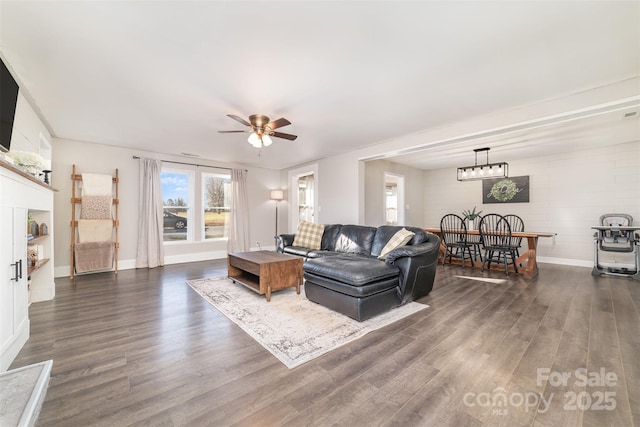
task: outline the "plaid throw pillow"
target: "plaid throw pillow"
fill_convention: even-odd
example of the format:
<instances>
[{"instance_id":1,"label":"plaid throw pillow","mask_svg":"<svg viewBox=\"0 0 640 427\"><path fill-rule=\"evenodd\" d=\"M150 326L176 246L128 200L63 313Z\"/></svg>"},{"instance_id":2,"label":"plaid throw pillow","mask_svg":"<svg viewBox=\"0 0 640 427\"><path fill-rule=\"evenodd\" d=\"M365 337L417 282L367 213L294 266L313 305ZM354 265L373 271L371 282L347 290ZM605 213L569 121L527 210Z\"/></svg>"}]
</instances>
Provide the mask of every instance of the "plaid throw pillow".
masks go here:
<instances>
[{"instance_id":1,"label":"plaid throw pillow","mask_svg":"<svg viewBox=\"0 0 640 427\"><path fill-rule=\"evenodd\" d=\"M303 221L298 224L297 232L294 239L293 246L298 246L318 250L321 248L321 242L324 231L324 225L311 223L309 222Z\"/></svg>"},{"instance_id":2,"label":"plaid throw pillow","mask_svg":"<svg viewBox=\"0 0 640 427\"><path fill-rule=\"evenodd\" d=\"M412 232L403 228L394 234L391 238L386 244L382 250L380 255L377 259L385 259L388 254L393 250L399 247L406 245L411 238L416 234Z\"/></svg>"}]
</instances>

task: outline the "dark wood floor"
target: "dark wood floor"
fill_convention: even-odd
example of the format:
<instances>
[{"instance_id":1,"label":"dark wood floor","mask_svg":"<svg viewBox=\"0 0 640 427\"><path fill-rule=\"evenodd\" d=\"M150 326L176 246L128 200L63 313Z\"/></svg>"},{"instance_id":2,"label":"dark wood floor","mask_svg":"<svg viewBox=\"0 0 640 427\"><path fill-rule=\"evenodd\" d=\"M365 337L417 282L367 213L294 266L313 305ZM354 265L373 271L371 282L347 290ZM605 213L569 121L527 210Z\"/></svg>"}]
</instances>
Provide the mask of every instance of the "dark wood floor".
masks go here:
<instances>
[{"instance_id":1,"label":"dark wood floor","mask_svg":"<svg viewBox=\"0 0 640 427\"><path fill-rule=\"evenodd\" d=\"M439 265L434 291L420 301L431 307L290 371L244 332L192 291L185 280L226 274L225 260L168 266L155 269L78 276L74 282L57 278L57 296L53 301L31 304L31 337L13 364L14 368L53 358L54 362L51 381L38 425L81 426L89 425L218 426L232 425L253 426L460 426L525 425L548 426L640 426L640 283L624 278L590 276L590 269L542 264L536 280L513 277L499 284L457 276L483 277L479 271ZM602 371L618 380L605 386L581 383L584 371L595 381ZM546 368L556 380L564 373L571 375L565 383L538 378L537 370ZM504 279L504 274L493 272L485 277Z\"/></svg>"}]
</instances>

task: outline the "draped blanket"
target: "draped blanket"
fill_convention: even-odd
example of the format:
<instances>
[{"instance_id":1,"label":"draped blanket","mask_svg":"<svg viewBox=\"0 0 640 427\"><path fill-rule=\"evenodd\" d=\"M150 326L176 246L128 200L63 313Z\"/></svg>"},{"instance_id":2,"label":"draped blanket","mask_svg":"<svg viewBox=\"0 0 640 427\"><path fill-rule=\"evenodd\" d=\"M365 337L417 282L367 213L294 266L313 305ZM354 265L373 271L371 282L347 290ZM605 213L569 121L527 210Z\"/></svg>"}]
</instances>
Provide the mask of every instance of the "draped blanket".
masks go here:
<instances>
[{"instance_id":1,"label":"draped blanket","mask_svg":"<svg viewBox=\"0 0 640 427\"><path fill-rule=\"evenodd\" d=\"M78 243L97 242L112 242L113 224L113 220L109 219L104 220L86 220L80 219L78 222Z\"/></svg>"},{"instance_id":2,"label":"draped blanket","mask_svg":"<svg viewBox=\"0 0 640 427\"><path fill-rule=\"evenodd\" d=\"M113 179L112 175L82 173L82 202L78 227L78 242L74 245L75 269L76 273L82 273L112 269L114 260L113 223L112 215Z\"/></svg>"},{"instance_id":3,"label":"draped blanket","mask_svg":"<svg viewBox=\"0 0 640 427\"><path fill-rule=\"evenodd\" d=\"M86 173L82 173L82 196L99 196L112 195L113 189L113 177L109 175Z\"/></svg>"},{"instance_id":4,"label":"draped blanket","mask_svg":"<svg viewBox=\"0 0 640 427\"><path fill-rule=\"evenodd\" d=\"M82 273L100 270L108 270L113 267L114 251L114 243L110 241L100 242L77 243L75 246L75 269L77 273Z\"/></svg>"}]
</instances>

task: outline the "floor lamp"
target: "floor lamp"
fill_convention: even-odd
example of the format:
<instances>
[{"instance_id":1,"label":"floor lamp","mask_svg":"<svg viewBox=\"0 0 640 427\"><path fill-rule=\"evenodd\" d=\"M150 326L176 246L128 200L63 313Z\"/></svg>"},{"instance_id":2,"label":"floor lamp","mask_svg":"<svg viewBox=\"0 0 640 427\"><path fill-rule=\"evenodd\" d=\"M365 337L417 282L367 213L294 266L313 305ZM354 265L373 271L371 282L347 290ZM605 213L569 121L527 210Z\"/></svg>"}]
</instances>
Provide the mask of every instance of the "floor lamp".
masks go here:
<instances>
[{"instance_id":1,"label":"floor lamp","mask_svg":"<svg viewBox=\"0 0 640 427\"><path fill-rule=\"evenodd\" d=\"M276 203L275 224L275 233L274 237L276 240L276 246L277 246L278 224L278 205L280 201L284 200L284 191L282 190L270 190L270 199L275 201Z\"/></svg>"}]
</instances>

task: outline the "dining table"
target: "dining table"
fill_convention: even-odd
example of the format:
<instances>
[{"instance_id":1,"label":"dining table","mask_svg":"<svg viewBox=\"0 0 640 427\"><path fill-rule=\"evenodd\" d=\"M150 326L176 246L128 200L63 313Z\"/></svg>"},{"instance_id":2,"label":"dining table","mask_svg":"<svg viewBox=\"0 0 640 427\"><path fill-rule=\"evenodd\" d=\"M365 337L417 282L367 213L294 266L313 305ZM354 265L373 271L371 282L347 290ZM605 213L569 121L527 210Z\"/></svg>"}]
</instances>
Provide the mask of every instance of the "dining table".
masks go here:
<instances>
[{"instance_id":1,"label":"dining table","mask_svg":"<svg viewBox=\"0 0 640 427\"><path fill-rule=\"evenodd\" d=\"M516 265L523 267L518 269L518 273L522 273L523 277L530 279L538 276L537 255L538 238L543 237L554 237L557 233L549 232L543 232L523 231L521 232L512 232L512 237L519 237L527 239L528 250L520 255L516 260ZM441 257L445 256L447 250L442 241L440 228L426 228L423 230L437 235L441 238L440 253ZM470 230L465 230L466 234L476 236L480 234L479 230L472 229ZM504 266L498 263L491 264L491 269L503 270ZM481 268L483 263L480 261L472 260L472 264L474 268ZM515 272L513 265L509 265L509 270Z\"/></svg>"}]
</instances>

